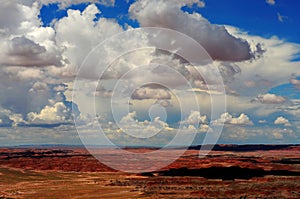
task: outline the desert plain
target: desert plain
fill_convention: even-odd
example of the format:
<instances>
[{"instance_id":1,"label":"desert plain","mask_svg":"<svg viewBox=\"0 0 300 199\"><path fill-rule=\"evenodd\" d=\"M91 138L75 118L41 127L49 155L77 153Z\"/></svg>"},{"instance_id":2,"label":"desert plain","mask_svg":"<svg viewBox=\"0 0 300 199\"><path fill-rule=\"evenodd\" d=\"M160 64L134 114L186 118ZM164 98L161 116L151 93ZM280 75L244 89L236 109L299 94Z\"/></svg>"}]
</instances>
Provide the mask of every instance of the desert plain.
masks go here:
<instances>
[{"instance_id":1,"label":"desert plain","mask_svg":"<svg viewBox=\"0 0 300 199\"><path fill-rule=\"evenodd\" d=\"M300 145L216 145L205 157L199 158L199 146L191 147L179 158L171 164L156 171L140 173L128 173L115 170L100 162L88 152L85 148L77 146L29 146L0 148L0 198L131 198L296 198L300 198ZM113 159L117 158L114 149L101 149L101 153L105 154ZM131 152L140 153L149 150L158 150L153 148L125 148ZM170 153L181 149L168 149Z\"/></svg>"}]
</instances>

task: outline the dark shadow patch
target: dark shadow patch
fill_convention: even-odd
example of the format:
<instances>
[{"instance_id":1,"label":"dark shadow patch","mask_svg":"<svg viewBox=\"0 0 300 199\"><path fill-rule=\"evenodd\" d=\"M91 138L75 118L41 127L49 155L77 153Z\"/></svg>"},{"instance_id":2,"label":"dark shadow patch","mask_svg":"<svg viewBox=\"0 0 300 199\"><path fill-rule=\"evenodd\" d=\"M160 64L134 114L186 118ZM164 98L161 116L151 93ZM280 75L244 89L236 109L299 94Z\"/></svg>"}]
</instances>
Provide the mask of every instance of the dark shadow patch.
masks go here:
<instances>
[{"instance_id":1,"label":"dark shadow patch","mask_svg":"<svg viewBox=\"0 0 300 199\"><path fill-rule=\"evenodd\" d=\"M248 180L255 177L263 177L267 175L282 176L300 176L300 172L283 170L274 170L268 171L261 169L257 169L243 168L236 166L232 166L230 167L214 167L198 169L189 169L185 167L177 169L173 169L162 171L150 173L144 173L143 175L147 176L151 176L155 174L159 176L192 176L203 177L207 179L218 179L227 180L244 179Z\"/></svg>"}]
</instances>

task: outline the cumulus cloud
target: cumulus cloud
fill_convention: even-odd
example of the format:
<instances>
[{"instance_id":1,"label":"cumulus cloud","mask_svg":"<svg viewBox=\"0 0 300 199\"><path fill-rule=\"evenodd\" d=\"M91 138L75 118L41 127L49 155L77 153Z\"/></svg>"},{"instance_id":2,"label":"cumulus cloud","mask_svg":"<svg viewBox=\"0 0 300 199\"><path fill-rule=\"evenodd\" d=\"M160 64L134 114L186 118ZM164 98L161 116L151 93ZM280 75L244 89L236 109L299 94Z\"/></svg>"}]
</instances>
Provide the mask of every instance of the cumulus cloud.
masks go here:
<instances>
[{"instance_id":1,"label":"cumulus cloud","mask_svg":"<svg viewBox=\"0 0 300 199\"><path fill-rule=\"evenodd\" d=\"M207 116L205 115L201 115L199 111L191 111L190 114L185 120L181 121L181 124L192 125L196 125L198 126L200 124L206 124L207 122Z\"/></svg>"},{"instance_id":2,"label":"cumulus cloud","mask_svg":"<svg viewBox=\"0 0 300 199\"><path fill-rule=\"evenodd\" d=\"M289 120L281 116L279 116L274 122L274 124L278 125L291 126L290 122L289 121Z\"/></svg>"},{"instance_id":3,"label":"cumulus cloud","mask_svg":"<svg viewBox=\"0 0 300 199\"><path fill-rule=\"evenodd\" d=\"M38 17L39 13L39 7L37 2L33 3L30 5L20 3L17 1L9 1L5 0L0 7L0 15L5 14L0 20L0 66L48 66L50 65L61 66L63 61L61 55L62 50L56 46L55 37L55 31L49 27L41 27L41 22Z\"/></svg>"},{"instance_id":4,"label":"cumulus cloud","mask_svg":"<svg viewBox=\"0 0 300 199\"><path fill-rule=\"evenodd\" d=\"M270 5L275 5L276 1L275 3L275 0L266 0L266 4L267 3Z\"/></svg>"},{"instance_id":5,"label":"cumulus cloud","mask_svg":"<svg viewBox=\"0 0 300 199\"><path fill-rule=\"evenodd\" d=\"M177 133L179 129L170 127L169 124L163 121L159 117L155 117L151 122L147 120L143 121L138 120L136 112L131 112L127 114L129 115L124 116L117 125L111 122L108 123L110 131L113 129L119 134L121 133L129 135L135 138L149 138L153 139L153 136L158 136L167 137L168 140L173 137ZM192 135L196 133L205 133L213 131L207 124L196 125L195 121L191 120L198 120L194 118L191 118L197 115L196 111L191 113L190 118L189 116L190 121L186 121L184 126L179 131L184 134ZM199 118L203 121L207 119L204 117ZM181 144L185 143L184 139L183 139Z\"/></svg>"},{"instance_id":6,"label":"cumulus cloud","mask_svg":"<svg viewBox=\"0 0 300 199\"><path fill-rule=\"evenodd\" d=\"M173 29L186 34L199 42L203 46L213 59L227 61L239 61L251 59L253 56L248 43L244 40L235 37L228 33L225 27L212 24L198 13L189 14L182 11L181 7L191 3L191 1L180 1L176 3L169 1L159 0L155 1L149 0L140 0L130 5L129 11L132 17L133 18L138 20L141 26L160 27Z\"/></svg>"},{"instance_id":7,"label":"cumulus cloud","mask_svg":"<svg viewBox=\"0 0 300 199\"><path fill-rule=\"evenodd\" d=\"M227 113L225 113L221 115L220 119L216 120L212 122L215 125L225 124L240 125L253 125L253 123L246 114L242 113L241 113L239 117L234 118L231 114Z\"/></svg>"},{"instance_id":8,"label":"cumulus cloud","mask_svg":"<svg viewBox=\"0 0 300 199\"><path fill-rule=\"evenodd\" d=\"M61 19L55 23L56 37L57 42L61 49L65 49L63 53L63 57L66 63L64 67L60 68L52 67L51 72L55 75L67 76L71 77L76 75L77 70L88 53L97 45L102 41L114 34L122 32L122 27L116 21L102 18L98 21L93 20L100 12L96 6L92 4L86 7L86 9L82 12L75 10L68 9L68 16ZM150 64L158 64L162 61L162 64L168 64L178 71L189 80L190 79L198 80L201 77L195 76L198 72L192 71L190 66L174 55L161 53L157 49L136 51L123 56L117 60L114 61L109 70L105 71L102 77L104 79L115 79L119 78L129 70L138 66ZM115 42L99 53L103 59L88 60L90 67L81 74L85 78L98 78L98 74L102 67L105 67L107 62L113 58L127 46L135 46L136 48L154 45L155 42L169 42L164 40L154 41L155 39L149 37L148 32L140 32L136 34L133 33L124 38ZM147 79L154 81L158 79L167 83L167 85L176 84L178 85L183 83L178 78L168 72L151 74ZM221 69L221 73L226 80L231 78L236 74L240 72L239 68L230 63L219 63L217 67ZM211 84L216 82L215 73L210 70L216 66L212 66L205 70L201 71L205 76L205 83ZM138 74L135 77L137 82L141 81ZM170 78L164 78L163 75L168 75ZM191 51L191 56L195 53ZM80 50L76 47L80 46ZM193 3L197 1L190 1Z\"/></svg>"},{"instance_id":9,"label":"cumulus cloud","mask_svg":"<svg viewBox=\"0 0 300 199\"><path fill-rule=\"evenodd\" d=\"M285 102L286 101L286 97L285 99L284 97L273 94L268 93L266 94L260 95L256 98L251 101L258 101L264 104L280 104Z\"/></svg>"},{"instance_id":10,"label":"cumulus cloud","mask_svg":"<svg viewBox=\"0 0 300 199\"><path fill-rule=\"evenodd\" d=\"M43 124L65 123L70 122L71 116L71 112L70 108L66 106L63 102L58 102L51 106L46 106L38 113L31 112L27 114L28 122L36 124Z\"/></svg>"},{"instance_id":11,"label":"cumulus cloud","mask_svg":"<svg viewBox=\"0 0 300 199\"><path fill-rule=\"evenodd\" d=\"M67 13L67 17L62 18L55 23L56 36L55 38L60 48L65 49L62 56L68 61L62 69L52 68L51 72L54 74L64 76L73 76L77 74L77 70L82 63L84 59L91 50L100 43L107 38L115 34L119 33L123 31L122 27L115 21L110 19L102 18L101 17L99 21L95 21L96 15L100 13L99 9L94 4L90 4L92 5L87 6L83 12L76 10L69 9ZM98 73L96 74L92 71L86 71L89 73L88 77L95 76L98 78ZM110 56L113 56L113 51L116 49L110 49ZM102 57L109 56L108 52L101 52L106 54ZM95 68L95 64L99 64L96 60L93 66Z\"/></svg>"},{"instance_id":12,"label":"cumulus cloud","mask_svg":"<svg viewBox=\"0 0 300 199\"><path fill-rule=\"evenodd\" d=\"M166 131L172 131L173 129L169 127L169 126L166 122L162 121L159 117L155 117L152 121L144 120L146 121L139 121L137 118L136 112L130 112L120 120L120 129L127 134L131 135L138 138L148 138L153 136L161 132Z\"/></svg>"},{"instance_id":13,"label":"cumulus cloud","mask_svg":"<svg viewBox=\"0 0 300 199\"><path fill-rule=\"evenodd\" d=\"M293 75L298 76L299 71L298 64L299 62L295 61L291 62L300 51L300 46L299 44L287 42L278 38L275 36L269 38L265 38L258 36L251 35L246 32L244 32L239 29L234 27L226 26L226 28L229 32L237 37L240 37L248 41L252 50L256 49L256 44L260 43L266 51L260 59L256 59L251 62L243 62L237 63L242 70L242 72L230 84L230 88L237 91L237 93L243 96L256 96L260 93L265 93L269 91L272 87L287 83L287 80Z\"/></svg>"},{"instance_id":14,"label":"cumulus cloud","mask_svg":"<svg viewBox=\"0 0 300 199\"><path fill-rule=\"evenodd\" d=\"M63 84L56 82L61 82L63 80L57 80L47 75L44 69L40 70L37 68L12 67L0 68L0 107L3 107L5 113L2 120L8 126L18 126L18 124L29 125L36 123L42 123L47 124L49 118L49 123L54 123L53 118L45 116L45 114L50 114L50 111L59 108L59 103L63 103L67 110L71 111L70 106L71 102L67 102L64 93L64 89L60 88ZM61 118L61 123L65 119L69 121L67 115L65 118ZM36 120L33 120L35 116Z\"/></svg>"},{"instance_id":15,"label":"cumulus cloud","mask_svg":"<svg viewBox=\"0 0 300 199\"><path fill-rule=\"evenodd\" d=\"M181 132L186 133L206 133L213 132L213 131L210 127L210 126L205 124L201 124L197 129L194 125L189 125L183 126L183 129L182 127Z\"/></svg>"}]
</instances>

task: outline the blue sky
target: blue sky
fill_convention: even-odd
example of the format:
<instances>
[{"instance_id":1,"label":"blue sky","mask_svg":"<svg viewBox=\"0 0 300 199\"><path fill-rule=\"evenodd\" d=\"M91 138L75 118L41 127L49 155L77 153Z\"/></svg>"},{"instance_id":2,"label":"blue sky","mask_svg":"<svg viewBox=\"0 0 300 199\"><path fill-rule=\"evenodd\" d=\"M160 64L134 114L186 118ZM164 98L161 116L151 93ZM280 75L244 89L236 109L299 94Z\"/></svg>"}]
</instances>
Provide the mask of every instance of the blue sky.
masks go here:
<instances>
[{"instance_id":1,"label":"blue sky","mask_svg":"<svg viewBox=\"0 0 300 199\"><path fill-rule=\"evenodd\" d=\"M134 27L139 27L139 25L137 21L131 19L128 13L128 10L130 5L133 1L132 0L128 1L129 3L123 0L118 0L115 2L115 6L109 6L100 4L96 4L99 9L101 10L101 13L97 15L97 20L100 17L110 18L119 21L117 22L123 26L126 24L132 25L130 26ZM59 3L52 3L54 4L44 5L41 10L40 17L44 25L45 26L49 26L54 19L59 19L63 17L67 16L67 10L70 9L74 9L82 11L88 6L88 3L83 3L75 5L72 5L67 8L63 9L59 8Z\"/></svg>"},{"instance_id":2,"label":"blue sky","mask_svg":"<svg viewBox=\"0 0 300 199\"><path fill-rule=\"evenodd\" d=\"M116 0L113 5L108 1L103 1L93 4L91 0L78 0L75 5L65 0L47 0L42 3L31 0L25 3L12 2L0 6L0 12L10 16L0 19L1 40L0 63L0 145L37 144L80 144L80 130L88 132L89 140L94 136L97 120L102 125L102 129L114 142L127 145L161 145L171 140L180 124L186 133L196 132L197 138L193 143L201 145L203 138L223 126L218 143L300 143L300 24L299 1L267 0L244 1L194 0L186 0L173 2L161 0L146 0L132 1ZM148 26L171 29L187 36L186 41L182 42L177 36L172 42L190 45L189 38L199 43L211 59L211 66L217 68L222 78L222 88L225 92L220 91L221 83L209 82L219 78L205 73L198 76L192 67L173 55L159 51L157 46L168 42L168 38L159 37L155 39L142 32L130 35L126 31ZM133 90L129 102L123 103L122 97L113 103L111 102L115 87L124 75L135 69L138 65L157 64L158 69L161 63L169 64L189 81L190 89L183 89L178 79L165 71L152 76L138 73L129 78L128 88L149 78L154 82L163 79L170 88L166 88L155 85L143 85ZM144 47L148 44L157 51L146 51L138 50L117 58L106 72L103 79L96 81L106 62L132 46ZM130 135L123 135L120 130L135 132L137 137L144 134L143 128L150 132L160 130L161 134L153 137L148 142L136 139L130 140ZM111 108L115 104L120 111L129 106L130 112L115 120ZM210 107L215 106L219 110L226 96L226 110L219 111L214 118ZM191 90L195 93L200 111L192 108ZM187 107L180 107L176 98L178 93L182 94ZM185 49L192 57L202 57L191 47ZM98 62L91 55L93 49L100 54ZM91 64L81 71L86 59ZM101 42L108 42L107 46L100 46ZM211 98L216 99L216 104L211 104ZM206 89L209 85L213 86L213 90ZM153 113L147 113L152 109Z\"/></svg>"},{"instance_id":3,"label":"blue sky","mask_svg":"<svg viewBox=\"0 0 300 199\"><path fill-rule=\"evenodd\" d=\"M232 0L224 1L210 0L206 2L206 7L202 9L197 9L203 16L209 19L212 23L221 24L226 24L238 27L250 33L250 34L259 35L266 37L269 37L275 35L288 41L295 42L300 42L299 36L300 30L300 24L299 19L300 15L298 9L300 5L300 1L289 1L288 3L285 1L276 1L275 5L270 5L265 2L261 0L247 1L238 1ZM284 17L282 22L278 20L278 13Z\"/></svg>"}]
</instances>

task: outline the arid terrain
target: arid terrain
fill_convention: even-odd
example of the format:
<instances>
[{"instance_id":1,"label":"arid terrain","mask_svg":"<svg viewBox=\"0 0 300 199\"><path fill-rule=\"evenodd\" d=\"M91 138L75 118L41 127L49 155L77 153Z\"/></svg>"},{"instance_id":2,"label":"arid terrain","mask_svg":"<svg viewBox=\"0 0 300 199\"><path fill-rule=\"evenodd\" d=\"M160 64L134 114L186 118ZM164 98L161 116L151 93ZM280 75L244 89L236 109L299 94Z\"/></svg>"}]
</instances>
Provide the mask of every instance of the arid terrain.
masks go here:
<instances>
[{"instance_id":1,"label":"arid terrain","mask_svg":"<svg viewBox=\"0 0 300 199\"><path fill-rule=\"evenodd\" d=\"M269 145L244 145L240 146L232 145L217 145L205 158L199 158L199 147L193 147L186 151L183 156L170 165L157 171L139 174L129 174L116 171L99 162L83 148L77 147L36 147L0 148L0 198L296 198L300 198L300 146L290 145L281 145L277 146ZM115 158L113 149L102 149L105 154ZM127 150L138 153L144 150L156 150L152 149L132 148ZM182 149L169 149L173 151Z\"/></svg>"}]
</instances>

